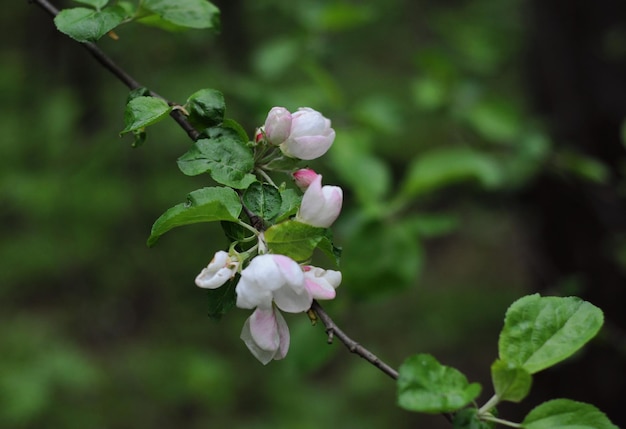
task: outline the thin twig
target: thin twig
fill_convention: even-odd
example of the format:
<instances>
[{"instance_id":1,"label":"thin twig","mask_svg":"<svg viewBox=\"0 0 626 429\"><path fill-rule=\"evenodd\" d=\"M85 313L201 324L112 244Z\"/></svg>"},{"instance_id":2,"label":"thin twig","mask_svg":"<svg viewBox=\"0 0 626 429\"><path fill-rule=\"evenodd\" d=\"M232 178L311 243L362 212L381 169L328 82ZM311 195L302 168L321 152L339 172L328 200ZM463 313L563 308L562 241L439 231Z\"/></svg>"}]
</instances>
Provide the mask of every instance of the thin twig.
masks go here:
<instances>
[{"instance_id":1,"label":"thin twig","mask_svg":"<svg viewBox=\"0 0 626 429\"><path fill-rule=\"evenodd\" d=\"M85 42L81 43L98 62L131 90L143 87L139 82L118 65L95 44L90 42ZM172 109L170 115L188 135L194 141L198 140L200 134L187 120L186 116L178 109ZM27 0L31 3L34 3L46 11L50 15L54 17L59 14L59 10L47 0ZM165 100L171 106L176 106L177 104L169 101L155 92L150 91L151 96Z\"/></svg>"},{"instance_id":2,"label":"thin twig","mask_svg":"<svg viewBox=\"0 0 626 429\"><path fill-rule=\"evenodd\" d=\"M328 342L332 343L334 337L338 338L348 349L352 353L354 353L361 357L379 369L394 380L398 380L398 372L380 359L373 353L352 339L339 328L318 302L314 300L312 304L311 308L317 315L324 325L328 336Z\"/></svg>"}]
</instances>

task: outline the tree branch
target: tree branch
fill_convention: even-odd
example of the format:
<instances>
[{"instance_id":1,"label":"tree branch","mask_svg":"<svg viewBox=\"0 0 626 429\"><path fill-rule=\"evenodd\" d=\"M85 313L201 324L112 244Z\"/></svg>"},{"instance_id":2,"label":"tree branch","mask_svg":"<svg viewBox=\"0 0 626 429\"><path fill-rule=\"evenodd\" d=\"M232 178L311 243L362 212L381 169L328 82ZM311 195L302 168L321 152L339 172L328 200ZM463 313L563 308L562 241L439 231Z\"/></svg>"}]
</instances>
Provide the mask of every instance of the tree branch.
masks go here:
<instances>
[{"instance_id":1,"label":"tree branch","mask_svg":"<svg viewBox=\"0 0 626 429\"><path fill-rule=\"evenodd\" d=\"M339 328L318 302L314 300L312 304L311 308L323 323L326 328L326 332L328 336L328 344L332 343L335 337L339 339L348 349L352 353L354 353L361 357L379 369L394 380L398 380L398 372L380 359L373 353L352 339Z\"/></svg>"},{"instance_id":2,"label":"tree branch","mask_svg":"<svg viewBox=\"0 0 626 429\"><path fill-rule=\"evenodd\" d=\"M123 69L119 66L94 43L89 42L81 43L96 60L100 64L114 75L114 76L131 90L143 87L142 85ZM186 116L179 109L175 109L171 111L170 115L188 135L192 140L196 141L200 134L187 120ZM50 16L55 17L59 14L59 10L47 0L27 0L31 3L34 3L47 12ZM151 96L162 99L167 102L169 106L175 106L178 104L169 101L155 92L150 91Z\"/></svg>"},{"instance_id":3,"label":"tree branch","mask_svg":"<svg viewBox=\"0 0 626 429\"><path fill-rule=\"evenodd\" d=\"M324 324L328 338L328 343L332 343L335 337L339 339L348 349L352 353L358 355L377 368L394 380L398 380L398 372L390 366L381 360L374 354L348 336L344 331L339 328L318 302L314 300L312 304L311 309ZM81 43L98 62L131 90L143 87L140 83L119 66L94 43ZM191 139L195 141L199 138L199 133L189 123L185 115L176 108L169 115L183 128ZM31 3L34 3L43 9L54 18L60 11L46 0L27 0ZM153 91L149 91L152 96L166 100L170 106L177 104L170 102Z\"/></svg>"}]
</instances>

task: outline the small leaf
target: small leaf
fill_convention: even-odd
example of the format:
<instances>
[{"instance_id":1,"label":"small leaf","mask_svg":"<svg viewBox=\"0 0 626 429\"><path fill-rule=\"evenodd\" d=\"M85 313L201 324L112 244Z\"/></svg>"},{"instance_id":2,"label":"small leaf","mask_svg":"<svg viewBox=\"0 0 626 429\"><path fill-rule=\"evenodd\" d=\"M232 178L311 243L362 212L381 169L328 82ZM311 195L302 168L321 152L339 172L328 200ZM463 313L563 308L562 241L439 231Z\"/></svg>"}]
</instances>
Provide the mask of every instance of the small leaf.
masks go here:
<instances>
[{"instance_id":1,"label":"small leaf","mask_svg":"<svg viewBox=\"0 0 626 429\"><path fill-rule=\"evenodd\" d=\"M325 236L325 229L311 226L303 223L292 220L288 220L273 226L267 229L264 234L266 242L272 252L288 256L298 262L304 262L312 256L314 250Z\"/></svg>"},{"instance_id":2,"label":"small leaf","mask_svg":"<svg viewBox=\"0 0 626 429\"><path fill-rule=\"evenodd\" d=\"M200 129L209 128L220 124L224 121L225 105L224 97L221 92L213 89L203 89L196 92L189 97L184 107L189 114L188 120L195 128Z\"/></svg>"},{"instance_id":3,"label":"small leaf","mask_svg":"<svg viewBox=\"0 0 626 429\"><path fill-rule=\"evenodd\" d=\"M132 89L129 93L126 100L126 104L127 104L132 100L139 97L144 96L150 96L150 91L148 88L144 87L140 87L138 88Z\"/></svg>"},{"instance_id":4,"label":"small leaf","mask_svg":"<svg viewBox=\"0 0 626 429\"><path fill-rule=\"evenodd\" d=\"M112 6L101 11L87 8L74 8L62 10L54 19L55 25L59 31L80 42L94 42L123 22L126 17L126 12L123 7L116 6Z\"/></svg>"},{"instance_id":5,"label":"small leaf","mask_svg":"<svg viewBox=\"0 0 626 429\"><path fill-rule=\"evenodd\" d=\"M109 0L74 0L75 2L92 6L92 7L97 9L101 9L109 3Z\"/></svg>"},{"instance_id":6,"label":"small leaf","mask_svg":"<svg viewBox=\"0 0 626 429\"><path fill-rule=\"evenodd\" d=\"M532 383L532 376L527 371L508 362L501 360L496 360L491 367L491 371L494 388L496 395L502 400L514 402L519 402L527 396L530 390Z\"/></svg>"},{"instance_id":7,"label":"small leaf","mask_svg":"<svg viewBox=\"0 0 626 429\"><path fill-rule=\"evenodd\" d=\"M256 181L256 177L250 173L254 166L254 158L250 149L234 130L216 127L206 130L210 138L197 140L189 151L180 157L177 162L180 170L185 174L192 176L208 172L215 181L227 186L239 189L247 188L251 184Z\"/></svg>"},{"instance_id":8,"label":"small leaf","mask_svg":"<svg viewBox=\"0 0 626 429\"><path fill-rule=\"evenodd\" d=\"M145 9L149 10L158 15L164 20L180 26L199 29L204 28L219 28L219 9L207 0L145 0L142 5Z\"/></svg>"},{"instance_id":9,"label":"small leaf","mask_svg":"<svg viewBox=\"0 0 626 429\"><path fill-rule=\"evenodd\" d=\"M267 221L271 221L279 212L282 203L281 196L278 190L272 185L255 182L250 185L242 195L242 200L245 206L254 214Z\"/></svg>"},{"instance_id":10,"label":"small leaf","mask_svg":"<svg viewBox=\"0 0 626 429\"><path fill-rule=\"evenodd\" d=\"M619 429L607 417L607 416L593 405L566 399L555 399L541 404L535 408L527 415L522 423L522 427L527 429Z\"/></svg>"},{"instance_id":11,"label":"small leaf","mask_svg":"<svg viewBox=\"0 0 626 429\"><path fill-rule=\"evenodd\" d=\"M273 221L280 222L296 214L300 206L301 202L302 196L293 189L282 189L279 190L281 198L281 206L279 212L279 216Z\"/></svg>"},{"instance_id":12,"label":"small leaf","mask_svg":"<svg viewBox=\"0 0 626 429\"><path fill-rule=\"evenodd\" d=\"M188 201L177 205L169 209L156 220L152 228L151 234L147 242L148 246L152 246L158 239L162 235L173 228L194 223L216 221L226 221L237 222L242 206L239 197L235 191L229 188L221 187L210 187L201 189L191 192L188 196Z\"/></svg>"},{"instance_id":13,"label":"small leaf","mask_svg":"<svg viewBox=\"0 0 626 429\"><path fill-rule=\"evenodd\" d=\"M220 287L215 289L207 289L209 305L208 306L208 317L215 319L219 319L232 308L233 308L236 302L235 288L238 280L237 276Z\"/></svg>"},{"instance_id":14,"label":"small leaf","mask_svg":"<svg viewBox=\"0 0 626 429\"><path fill-rule=\"evenodd\" d=\"M455 411L470 403L480 394L481 386L477 383L469 383L464 375L456 369L442 365L432 356L427 354L418 354L407 359L399 369L398 388L398 403L400 407L410 411L429 413L442 413Z\"/></svg>"},{"instance_id":15,"label":"small leaf","mask_svg":"<svg viewBox=\"0 0 626 429\"><path fill-rule=\"evenodd\" d=\"M500 359L507 361L518 367L523 368L531 374L538 372L563 360L570 356L596 335L603 323L603 314L601 310L593 305L576 297L542 297L537 294L533 294L522 298L513 303L506 312L504 327L499 338L499 353Z\"/></svg>"},{"instance_id":16,"label":"small leaf","mask_svg":"<svg viewBox=\"0 0 626 429\"><path fill-rule=\"evenodd\" d=\"M126 107L124 118L126 126L119 134L140 130L161 120L167 116L171 111L171 107L163 99L146 96L138 96L129 101Z\"/></svg>"},{"instance_id":17,"label":"small leaf","mask_svg":"<svg viewBox=\"0 0 626 429\"><path fill-rule=\"evenodd\" d=\"M425 194L444 187L461 182L471 180L477 181L488 190L494 188L501 184L503 176L497 161L488 154L479 152L464 148L448 148L435 150L421 156L412 162L402 188L402 192L407 198Z\"/></svg>"},{"instance_id":18,"label":"small leaf","mask_svg":"<svg viewBox=\"0 0 626 429\"><path fill-rule=\"evenodd\" d=\"M230 129L236 132L239 136L242 141L246 142L250 141L249 137L246 132L244 128L239 123L234 120L229 118L225 118L224 120L223 118L222 128L225 128Z\"/></svg>"}]
</instances>

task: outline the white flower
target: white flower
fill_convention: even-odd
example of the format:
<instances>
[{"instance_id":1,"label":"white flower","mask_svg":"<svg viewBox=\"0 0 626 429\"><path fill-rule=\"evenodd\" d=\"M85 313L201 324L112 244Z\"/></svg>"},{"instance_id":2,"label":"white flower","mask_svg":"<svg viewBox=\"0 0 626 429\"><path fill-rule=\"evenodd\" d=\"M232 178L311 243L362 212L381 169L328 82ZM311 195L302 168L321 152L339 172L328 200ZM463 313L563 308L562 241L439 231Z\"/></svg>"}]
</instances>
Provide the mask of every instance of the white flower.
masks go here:
<instances>
[{"instance_id":1,"label":"white flower","mask_svg":"<svg viewBox=\"0 0 626 429\"><path fill-rule=\"evenodd\" d=\"M234 276L237 271L240 262L231 258L227 252L223 251L218 251L206 268L204 268L196 278L195 282L198 287L213 289L220 287L227 281Z\"/></svg>"},{"instance_id":2,"label":"white flower","mask_svg":"<svg viewBox=\"0 0 626 429\"><path fill-rule=\"evenodd\" d=\"M294 261L285 255L265 254L255 257L243 271L235 290L237 295L236 305L240 308L252 309L257 307L267 310L271 309L273 301L282 311L296 313L306 311L311 307L312 299L304 285L304 275L301 267Z\"/></svg>"},{"instance_id":3,"label":"white flower","mask_svg":"<svg viewBox=\"0 0 626 429\"><path fill-rule=\"evenodd\" d=\"M341 210L343 198L343 192L341 188L336 186L321 186L322 175L318 175L310 184L303 196L301 205L296 216L296 220L313 226L327 228L336 220Z\"/></svg>"},{"instance_id":4,"label":"white flower","mask_svg":"<svg viewBox=\"0 0 626 429\"><path fill-rule=\"evenodd\" d=\"M304 266L305 287L311 295L313 299L324 300L334 299L336 294L335 289L340 285L342 278L341 272L333 270L325 270L321 268L312 266Z\"/></svg>"},{"instance_id":5,"label":"white flower","mask_svg":"<svg viewBox=\"0 0 626 429\"><path fill-rule=\"evenodd\" d=\"M310 108L300 108L295 113L291 114L283 107L275 107L270 110L264 128L267 139L271 144L279 146L281 150L286 156L306 160L316 159L326 153L334 141L336 132L331 128L331 121L318 112Z\"/></svg>"},{"instance_id":6,"label":"white flower","mask_svg":"<svg viewBox=\"0 0 626 429\"><path fill-rule=\"evenodd\" d=\"M277 360L285 357L289 348L290 338L288 327L284 318L280 312L274 307L267 309L258 307L246 321L243 328L240 336L250 351L261 363L266 364L273 359Z\"/></svg>"}]
</instances>

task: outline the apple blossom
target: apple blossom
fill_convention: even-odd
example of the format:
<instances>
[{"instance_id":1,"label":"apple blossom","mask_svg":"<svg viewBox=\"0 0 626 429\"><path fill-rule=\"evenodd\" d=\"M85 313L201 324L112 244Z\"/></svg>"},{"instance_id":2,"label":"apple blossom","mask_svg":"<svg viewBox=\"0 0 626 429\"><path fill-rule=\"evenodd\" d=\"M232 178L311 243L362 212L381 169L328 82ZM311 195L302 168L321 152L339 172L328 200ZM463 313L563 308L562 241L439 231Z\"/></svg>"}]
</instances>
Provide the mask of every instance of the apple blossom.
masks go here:
<instances>
[{"instance_id":1,"label":"apple blossom","mask_svg":"<svg viewBox=\"0 0 626 429\"><path fill-rule=\"evenodd\" d=\"M295 183L301 191L305 192L309 186L318 175L314 170L307 168L296 170L292 175L294 179Z\"/></svg>"},{"instance_id":2,"label":"apple blossom","mask_svg":"<svg viewBox=\"0 0 626 429\"><path fill-rule=\"evenodd\" d=\"M239 261L232 258L226 251L218 251L206 268L204 268L196 278L195 282L198 287L205 288L214 289L221 286L235 275L239 266Z\"/></svg>"},{"instance_id":3,"label":"apple blossom","mask_svg":"<svg viewBox=\"0 0 626 429\"><path fill-rule=\"evenodd\" d=\"M334 141L336 132L331 128L331 121L315 110L310 108L299 108L293 115L283 107L275 107L270 110L264 126L266 137L271 144L278 146L286 156L306 160L316 159L326 153Z\"/></svg>"},{"instance_id":4,"label":"apple blossom","mask_svg":"<svg viewBox=\"0 0 626 429\"><path fill-rule=\"evenodd\" d=\"M313 226L327 228L336 220L341 210L343 198L343 192L341 188L336 186L321 186L322 175L318 175L310 184L303 196L301 205L296 215L296 220Z\"/></svg>"},{"instance_id":5,"label":"apple blossom","mask_svg":"<svg viewBox=\"0 0 626 429\"><path fill-rule=\"evenodd\" d=\"M274 306L268 309L258 307L246 321L241 332L240 338L242 339L250 351L261 363L266 364L273 359L277 360L285 357L289 347L290 339L288 327L283 316Z\"/></svg>"},{"instance_id":6,"label":"apple blossom","mask_svg":"<svg viewBox=\"0 0 626 429\"><path fill-rule=\"evenodd\" d=\"M307 291L304 284L304 275L300 266L290 258L284 255L264 254L255 257L243 271L235 290L237 295L236 302L237 307L249 309L257 308L270 309L273 301L282 311L295 313L309 310L312 300L311 296Z\"/></svg>"},{"instance_id":7,"label":"apple blossom","mask_svg":"<svg viewBox=\"0 0 626 429\"><path fill-rule=\"evenodd\" d=\"M265 135L269 142L275 145L279 145L288 138L291 130L292 122L292 116L290 112L283 107L273 107L268 114L264 127L263 127Z\"/></svg>"},{"instance_id":8,"label":"apple blossom","mask_svg":"<svg viewBox=\"0 0 626 429\"><path fill-rule=\"evenodd\" d=\"M335 290L341 282L342 278L341 272L333 270L325 270L321 268L312 266L303 266L305 281L305 288L311 295L313 299L324 300L334 299L336 294Z\"/></svg>"}]
</instances>

